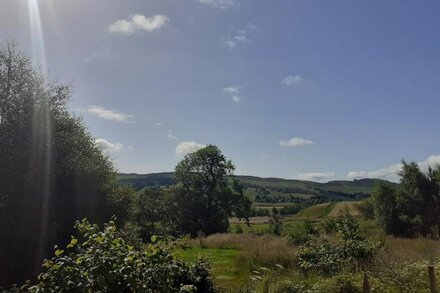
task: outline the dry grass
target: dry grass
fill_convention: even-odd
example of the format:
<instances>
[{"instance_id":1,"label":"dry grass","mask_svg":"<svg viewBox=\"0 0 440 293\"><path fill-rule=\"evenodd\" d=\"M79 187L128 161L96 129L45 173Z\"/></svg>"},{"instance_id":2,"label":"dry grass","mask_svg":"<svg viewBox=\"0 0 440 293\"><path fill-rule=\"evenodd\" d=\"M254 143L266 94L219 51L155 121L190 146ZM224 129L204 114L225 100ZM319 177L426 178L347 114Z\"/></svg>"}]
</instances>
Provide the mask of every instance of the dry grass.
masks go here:
<instances>
[{"instance_id":1,"label":"dry grass","mask_svg":"<svg viewBox=\"0 0 440 293\"><path fill-rule=\"evenodd\" d=\"M359 210L356 208L356 204L359 202L348 201L344 201L346 202L341 202L336 204L333 209L332 209L328 215L330 217L337 217L341 214L346 210L348 210L349 214L353 216L359 216L360 214Z\"/></svg>"},{"instance_id":2,"label":"dry grass","mask_svg":"<svg viewBox=\"0 0 440 293\"><path fill-rule=\"evenodd\" d=\"M273 266L277 264L287 267L292 267L296 265L296 249L288 244L283 238L272 236L258 236L250 234L235 234L229 233L227 234L216 234L203 238L190 240L191 246L206 248L231 249L239 249L242 253L242 257L249 259L259 265L266 266Z\"/></svg>"},{"instance_id":3,"label":"dry grass","mask_svg":"<svg viewBox=\"0 0 440 293\"><path fill-rule=\"evenodd\" d=\"M440 258L440 241L436 240L432 240L424 238L410 239L399 238L395 238L391 236L387 236L385 240L385 245L380 257L385 258L391 263L402 263L413 262L423 260L432 260Z\"/></svg>"}]
</instances>

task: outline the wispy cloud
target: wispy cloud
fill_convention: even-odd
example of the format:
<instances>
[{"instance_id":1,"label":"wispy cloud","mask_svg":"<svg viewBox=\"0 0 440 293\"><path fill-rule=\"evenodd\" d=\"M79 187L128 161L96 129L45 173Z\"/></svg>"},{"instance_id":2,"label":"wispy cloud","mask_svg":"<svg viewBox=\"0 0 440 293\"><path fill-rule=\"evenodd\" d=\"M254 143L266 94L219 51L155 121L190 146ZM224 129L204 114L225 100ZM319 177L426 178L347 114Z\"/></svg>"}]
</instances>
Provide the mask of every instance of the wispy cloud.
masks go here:
<instances>
[{"instance_id":1,"label":"wispy cloud","mask_svg":"<svg viewBox=\"0 0 440 293\"><path fill-rule=\"evenodd\" d=\"M200 149L205 147L207 145L200 144L196 142L192 141L183 141L178 144L175 150L176 155L179 156L183 156L189 153L195 152L196 151Z\"/></svg>"},{"instance_id":2,"label":"wispy cloud","mask_svg":"<svg viewBox=\"0 0 440 293\"><path fill-rule=\"evenodd\" d=\"M242 46L246 45L252 42L252 40L248 37L248 33L247 31L242 29L243 30L238 30L234 35L227 37L224 38L224 43L227 48L231 49L231 50L236 48L241 45Z\"/></svg>"},{"instance_id":3,"label":"wispy cloud","mask_svg":"<svg viewBox=\"0 0 440 293\"><path fill-rule=\"evenodd\" d=\"M236 0L198 0L198 2L209 6L213 8L221 9L225 10L226 9L232 8L236 4Z\"/></svg>"},{"instance_id":4,"label":"wispy cloud","mask_svg":"<svg viewBox=\"0 0 440 293\"><path fill-rule=\"evenodd\" d=\"M83 60L84 63L88 63L93 61L105 58L113 57L117 57L117 54L111 51L109 48L105 47L101 47L95 52L85 57Z\"/></svg>"},{"instance_id":5,"label":"wispy cloud","mask_svg":"<svg viewBox=\"0 0 440 293\"><path fill-rule=\"evenodd\" d=\"M116 21L109 26L108 31L110 33L116 33L120 34L129 35L139 32L145 31L149 32L157 30L164 26L169 20L168 16L162 15L156 15L148 17L148 18L143 15L139 14L135 14L126 19L121 19Z\"/></svg>"},{"instance_id":6,"label":"wispy cloud","mask_svg":"<svg viewBox=\"0 0 440 293\"><path fill-rule=\"evenodd\" d=\"M307 145L314 144L314 142L310 140L302 138L296 137L295 137L288 140L284 140L279 142L279 145L285 147L296 147L303 146Z\"/></svg>"},{"instance_id":7,"label":"wispy cloud","mask_svg":"<svg viewBox=\"0 0 440 293\"><path fill-rule=\"evenodd\" d=\"M155 124L154 122L154 126L161 127L162 127L162 123L158 122L156 122Z\"/></svg>"},{"instance_id":8,"label":"wispy cloud","mask_svg":"<svg viewBox=\"0 0 440 293\"><path fill-rule=\"evenodd\" d=\"M300 180L313 181L326 181L335 176L335 173L331 172L312 172L308 173L300 173L296 176L294 177Z\"/></svg>"},{"instance_id":9,"label":"wispy cloud","mask_svg":"<svg viewBox=\"0 0 440 293\"><path fill-rule=\"evenodd\" d=\"M240 102L242 98L240 94L241 90L242 87L240 85L236 85L234 86L230 86L223 88L223 92L231 95L231 99L235 102Z\"/></svg>"},{"instance_id":10,"label":"wispy cloud","mask_svg":"<svg viewBox=\"0 0 440 293\"><path fill-rule=\"evenodd\" d=\"M235 94L239 93L239 92L241 88L241 86L240 85L236 85L234 86L230 86L223 88L223 92Z\"/></svg>"},{"instance_id":11,"label":"wispy cloud","mask_svg":"<svg viewBox=\"0 0 440 293\"><path fill-rule=\"evenodd\" d=\"M399 179L397 173L401 171L402 167L402 163L396 163L398 164L393 164L389 166L375 170L369 171L350 171L347 175L347 177L352 179L369 178L375 178L388 180L393 181L398 181ZM426 172L430 166L433 167L440 164L440 155L429 156L426 160L417 163L422 171Z\"/></svg>"},{"instance_id":12,"label":"wispy cloud","mask_svg":"<svg viewBox=\"0 0 440 293\"><path fill-rule=\"evenodd\" d=\"M113 143L105 139L101 139L95 139L95 144L99 146L104 150L114 153L114 152L118 152L124 149L124 145L120 143Z\"/></svg>"},{"instance_id":13,"label":"wispy cloud","mask_svg":"<svg viewBox=\"0 0 440 293\"><path fill-rule=\"evenodd\" d=\"M167 136L169 139L176 140L178 139L174 134L172 130L168 130Z\"/></svg>"},{"instance_id":14,"label":"wispy cloud","mask_svg":"<svg viewBox=\"0 0 440 293\"><path fill-rule=\"evenodd\" d=\"M104 107L96 106L90 106L86 109L77 109L75 110L82 113L86 113L94 115L102 119L107 120L124 123L133 123L135 122L131 119L135 116L133 115L120 113L112 110L105 109Z\"/></svg>"},{"instance_id":15,"label":"wispy cloud","mask_svg":"<svg viewBox=\"0 0 440 293\"><path fill-rule=\"evenodd\" d=\"M281 82L282 84L286 86L295 85L310 84L311 82L311 80L299 74L295 75L290 75L285 77Z\"/></svg>"}]
</instances>

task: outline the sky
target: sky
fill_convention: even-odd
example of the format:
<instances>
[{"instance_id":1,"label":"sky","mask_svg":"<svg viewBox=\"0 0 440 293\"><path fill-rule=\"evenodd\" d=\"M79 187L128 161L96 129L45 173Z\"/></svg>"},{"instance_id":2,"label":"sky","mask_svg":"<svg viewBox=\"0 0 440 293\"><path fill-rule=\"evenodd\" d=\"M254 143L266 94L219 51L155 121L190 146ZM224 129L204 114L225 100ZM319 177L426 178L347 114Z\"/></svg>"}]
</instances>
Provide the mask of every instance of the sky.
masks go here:
<instances>
[{"instance_id":1,"label":"sky","mask_svg":"<svg viewBox=\"0 0 440 293\"><path fill-rule=\"evenodd\" d=\"M236 166L236 174L309 180L325 182L338 179L381 178L396 181L401 159L418 162L423 169L440 162L440 1L369 1L287 0L271 1L255 0L0 0L0 41L12 40L51 76L73 85L71 112L82 117L97 143L109 153L120 172L148 173L170 171L185 154L209 144L217 145Z\"/></svg>"}]
</instances>

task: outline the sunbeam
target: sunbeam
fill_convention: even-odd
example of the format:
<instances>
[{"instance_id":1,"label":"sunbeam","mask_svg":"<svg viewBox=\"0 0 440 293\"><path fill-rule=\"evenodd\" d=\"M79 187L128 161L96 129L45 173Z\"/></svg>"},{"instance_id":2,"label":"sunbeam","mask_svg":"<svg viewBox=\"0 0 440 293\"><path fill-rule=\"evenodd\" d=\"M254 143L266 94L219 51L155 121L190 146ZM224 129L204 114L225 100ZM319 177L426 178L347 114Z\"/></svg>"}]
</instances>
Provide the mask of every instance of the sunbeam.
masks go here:
<instances>
[{"instance_id":1,"label":"sunbeam","mask_svg":"<svg viewBox=\"0 0 440 293\"><path fill-rule=\"evenodd\" d=\"M32 127L32 148L30 164L29 168L31 173L37 172L41 174L41 191L43 196L40 210L41 224L35 262L35 266L38 267L40 259L44 256L44 249L47 244L48 234L48 218L51 189L52 145L52 124L50 111L48 106L40 108L39 105L34 105ZM40 66L42 76L47 75L47 64L42 23L39 9L38 0L27 0L31 36L32 52L32 56L34 63ZM39 96L38 99L49 103L51 99L45 99ZM40 92L39 95L46 95L46 92Z\"/></svg>"},{"instance_id":2,"label":"sunbeam","mask_svg":"<svg viewBox=\"0 0 440 293\"><path fill-rule=\"evenodd\" d=\"M40 65L43 72L47 72L47 64L43 32L39 7L38 0L27 0L30 29L31 35L32 55L35 62Z\"/></svg>"}]
</instances>

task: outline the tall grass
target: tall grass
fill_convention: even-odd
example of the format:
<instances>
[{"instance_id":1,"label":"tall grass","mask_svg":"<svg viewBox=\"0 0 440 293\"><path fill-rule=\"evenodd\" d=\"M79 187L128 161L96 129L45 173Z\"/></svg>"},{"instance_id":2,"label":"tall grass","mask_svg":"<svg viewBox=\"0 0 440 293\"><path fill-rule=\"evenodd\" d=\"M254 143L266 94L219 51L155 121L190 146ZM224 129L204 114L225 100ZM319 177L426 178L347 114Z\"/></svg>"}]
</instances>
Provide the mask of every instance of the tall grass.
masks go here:
<instances>
[{"instance_id":1,"label":"tall grass","mask_svg":"<svg viewBox=\"0 0 440 293\"><path fill-rule=\"evenodd\" d=\"M256 265L265 266L272 266L280 265L284 267L295 267L297 263L296 260L296 248L288 244L286 240L281 237L271 236L258 236L250 234L216 234L197 239L190 240L190 246L205 248L232 249L237 249L241 251L241 257L252 260Z\"/></svg>"}]
</instances>

